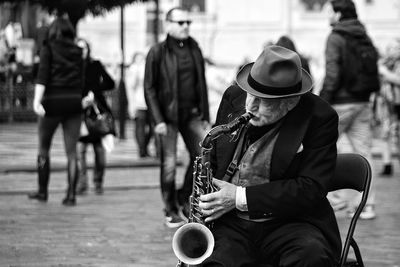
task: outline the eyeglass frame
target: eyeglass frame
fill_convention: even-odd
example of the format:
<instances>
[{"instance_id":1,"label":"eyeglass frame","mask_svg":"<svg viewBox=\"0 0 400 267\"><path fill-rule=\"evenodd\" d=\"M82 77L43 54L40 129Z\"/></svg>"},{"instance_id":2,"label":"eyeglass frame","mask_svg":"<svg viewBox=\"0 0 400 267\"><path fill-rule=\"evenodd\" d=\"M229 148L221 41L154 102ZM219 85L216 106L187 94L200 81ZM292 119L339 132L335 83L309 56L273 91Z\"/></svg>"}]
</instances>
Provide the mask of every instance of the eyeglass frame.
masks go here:
<instances>
[{"instance_id":1,"label":"eyeglass frame","mask_svg":"<svg viewBox=\"0 0 400 267\"><path fill-rule=\"evenodd\" d=\"M190 26L192 22L192 20L173 20L170 19L167 21L171 22L176 23L180 26L183 26L184 24L188 24L186 25Z\"/></svg>"}]
</instances>

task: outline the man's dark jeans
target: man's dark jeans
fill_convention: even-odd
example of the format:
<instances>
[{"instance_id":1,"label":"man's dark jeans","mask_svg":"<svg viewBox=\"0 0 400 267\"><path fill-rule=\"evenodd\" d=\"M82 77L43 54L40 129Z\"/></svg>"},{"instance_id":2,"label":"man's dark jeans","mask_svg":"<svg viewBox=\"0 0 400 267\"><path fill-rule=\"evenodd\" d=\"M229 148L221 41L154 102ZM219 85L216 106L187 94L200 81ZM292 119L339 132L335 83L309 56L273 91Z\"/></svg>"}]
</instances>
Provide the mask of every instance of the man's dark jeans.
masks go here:
<instances>
[{"instance_id":1,"label":"man's dark jeans","mask_svg":"<svg viewBox=\"0 0 400 267\"><path fill-rule=\"evenodd\" d=\"M168 132L166 136L159 136L160 142L161 171L160 176L161 191L166 213L167 212L177 212L178 208L178 204L181 205L188 201L190 195L192 190L193 178L193 164L195 157L199 155L201 151L200 143L205 134L204 125L199 116L195 116L179 122L178 127L171 124L167 124ZM180 190L176 190L175 182L177 158L177 150L178 132L182 135L183 140L190 155L190 161L187 168L184 180L183 186Z\"/></svg>"}]
</instances>

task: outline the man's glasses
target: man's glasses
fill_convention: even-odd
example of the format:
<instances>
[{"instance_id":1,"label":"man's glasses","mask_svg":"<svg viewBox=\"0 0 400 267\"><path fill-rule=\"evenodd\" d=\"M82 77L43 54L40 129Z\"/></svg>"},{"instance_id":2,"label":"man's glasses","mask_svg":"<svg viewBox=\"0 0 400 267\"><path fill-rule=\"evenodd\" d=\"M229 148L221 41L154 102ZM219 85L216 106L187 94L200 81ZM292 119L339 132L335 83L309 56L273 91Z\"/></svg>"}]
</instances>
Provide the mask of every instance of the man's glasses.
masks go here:
<instances>
[{"instance_id":1,"label":"man's glasses","mask_svg":"<svg viewBox=\"0 0 400 267\"><path fill-rule=\"evenodd\" d=\"M189 27L192 22L191 20L178 20L180 21L168 20L171 22L176 23L181 26L184 26L182 25L187 24Z\"/></svg>"}]
</instances>

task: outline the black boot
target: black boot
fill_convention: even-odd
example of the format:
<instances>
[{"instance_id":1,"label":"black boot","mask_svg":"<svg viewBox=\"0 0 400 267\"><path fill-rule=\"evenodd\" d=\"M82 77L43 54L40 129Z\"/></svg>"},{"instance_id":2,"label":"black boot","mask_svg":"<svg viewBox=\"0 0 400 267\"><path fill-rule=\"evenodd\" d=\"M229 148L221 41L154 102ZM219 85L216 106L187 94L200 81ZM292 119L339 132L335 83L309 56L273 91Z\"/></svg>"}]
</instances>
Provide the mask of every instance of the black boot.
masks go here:
<instances>
[{"instance_id":1,"label":"black boot","mask_svg":"<svg viewBox=\"0 0 400 267\"><path fill-rule=\"evenodd\" d=\"M49 157L39 156L38 155L37 162L38 182L38 186L39 188L37 192L35 192L28 194L28 198L33 199L35 199L39 201L46 202L48 199L48 185L49 181L50 165Z\"/></svg>"},{"instance_id":2,"label":"black boot","mask_svg":"<svg viewBox=\"0 0 400 267\"><path fill-rule=\"evenodd\" d=\"M67 165L68 163L68 170L67 168L68 176L68 187L67 191L66 196L62 202L63 205L68 206L72 206L76 205L76 189L78 177L77 159L69 159Z\"/></svg>"},{"instance_id":3,"label":"black boot","mask_svg":"<svg viewBox=\"0 0 400 267\"><path fill-rule=\"evenodd\" d=\"M392 164L388 163L390 164L385 164L383 169L381 173L382 176L392 176L393 171L392 168Z\"/></svg>"},{"instance_id":4,"label":"black boot","mask_svg":"<svg viewBox=\"0 0 400 267\"><path fill-rule=\"evenodd\" d=\"M76 193L78 195L83 195L87 193L88 189L87 165L86 157L87 145L86 143L79 142L78 145L78 179Z\"/></svg>"},{"instance_id":5,"label":"black boot","mask_svg":"<svg viewBox=\"0 0 400 267\"><path fill-rule=\"evenodd\" d=\"M102 184L95 184L95 192L97 195L101 195L105 192L104 191Z\"/></svg>"},{"instance_id":6,"label":"black boot","mask_svg":"<svg viewBox=\"0 0 400 267\"><path fill-rule=\"evenodd\" d=\"M103 194L104 193L103 186L103 182L104 168L97 166L95 167L94 176L94 181L95 189L94 189L96 194L99 195Z\"/></svg>"},{"instance_id":7,"label":"black boot","mask_svg":"<svg viewBox=\"0 0 400 267\"><path fill-rule=\"evenodd\" d=\"M95 168L94 173L94 177L95 193L98 195L100 195L104 193L103 186L104 167L105 166L97 165L96 165Z\"/></svg>"},{"instance_id":8,"label":"black boot","mask_svg":"<svg viewBox=\"0 0 400 267\"><path fill-rule=\"evenodd\" d=\"M103 194L104 190L103 189L103 179L105 171L106 157L105 151L101 143L97 143L95 145L94 143L95 157L94 175L93 180L95 187L95 192L98 196L99 195Z\"/></svg>"}]
</instances>

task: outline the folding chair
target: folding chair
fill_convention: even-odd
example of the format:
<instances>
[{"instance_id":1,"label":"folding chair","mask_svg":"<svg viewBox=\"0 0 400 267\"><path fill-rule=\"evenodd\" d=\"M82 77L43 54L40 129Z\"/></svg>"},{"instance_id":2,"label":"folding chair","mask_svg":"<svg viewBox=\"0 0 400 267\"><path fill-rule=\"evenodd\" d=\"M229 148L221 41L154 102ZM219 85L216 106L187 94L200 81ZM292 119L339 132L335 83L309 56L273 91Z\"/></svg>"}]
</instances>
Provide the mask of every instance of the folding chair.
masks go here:
<instances>
[{"instance_id":1,"label":"folding chair","mask_svg":"<svg viewBox=\"0 0 400 267\"><path fill-rule=\"evenodd\" d=\"M369 163L366 158L358 154L350 153L344 153L342 154L338 154L337 159L335 174L329 187L329 191L333 191L341 189L353 189L362 192L362 198L351 220L341 255L338 267L349 266L357 266L364 267L364 265L359 248L353 236L359 216L365 205L367 200L371 182L371 168ZM356 259L347 259L350 245L353 249Z\"/></svg>"}]
</instances>

